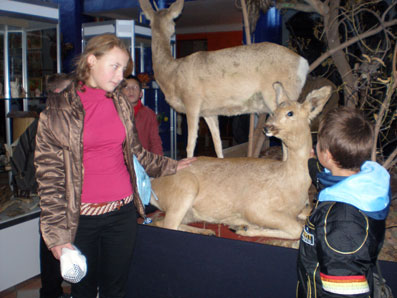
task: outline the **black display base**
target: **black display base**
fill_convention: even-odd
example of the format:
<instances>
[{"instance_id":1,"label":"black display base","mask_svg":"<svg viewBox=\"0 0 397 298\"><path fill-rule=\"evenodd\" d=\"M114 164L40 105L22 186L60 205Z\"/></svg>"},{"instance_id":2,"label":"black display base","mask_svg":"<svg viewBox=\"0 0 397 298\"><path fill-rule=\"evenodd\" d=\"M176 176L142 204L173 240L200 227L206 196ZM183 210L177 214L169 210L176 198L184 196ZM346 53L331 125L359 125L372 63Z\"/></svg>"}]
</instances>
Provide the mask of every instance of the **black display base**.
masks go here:
<instances>
[{"instance_id":1,"label":"black display base","mask_svg":"<svg viewBox=\"0 0 397 298\"><path fill-rule=\"evenodd\" d=\"M142 225L139 225L136 246L130 272L127 298L135 298L139 297L152 298L238 298L295 297L296 281L296 261L297 249L278 247L250 242L205 236ZM397 274L397 263L391 262L380 262L383 274L396 296L397 292L397 283L395 282Z\"/></svg>"}]
</instances>

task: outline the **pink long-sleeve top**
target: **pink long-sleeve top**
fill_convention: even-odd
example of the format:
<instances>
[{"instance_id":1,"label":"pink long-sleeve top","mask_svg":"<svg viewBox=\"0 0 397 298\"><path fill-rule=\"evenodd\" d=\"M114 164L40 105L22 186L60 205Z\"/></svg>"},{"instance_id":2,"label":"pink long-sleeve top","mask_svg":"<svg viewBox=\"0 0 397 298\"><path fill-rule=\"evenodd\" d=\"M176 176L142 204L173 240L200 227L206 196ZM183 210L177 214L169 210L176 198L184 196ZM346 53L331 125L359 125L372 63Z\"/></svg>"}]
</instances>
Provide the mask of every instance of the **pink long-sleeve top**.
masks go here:
<instances>
[{"instance_id":1,"label":"pink long-sleeve top","mask_svg":"<svg viewBox=\"0 0 397 298\"><path fill-rule=\"evenodd\" d=\"M100 203L113 201L122 199L132 194L133 192L129 173L123 158L122 144L126 136L125 127L120 119L113 102L111 98L106 98L106 91L85 86L85 92L79 91L77 92L82 102L85 112L83 136L83 165L84 167L83 186L81 199L83 203Z\"/></svg>"}]
</instances>

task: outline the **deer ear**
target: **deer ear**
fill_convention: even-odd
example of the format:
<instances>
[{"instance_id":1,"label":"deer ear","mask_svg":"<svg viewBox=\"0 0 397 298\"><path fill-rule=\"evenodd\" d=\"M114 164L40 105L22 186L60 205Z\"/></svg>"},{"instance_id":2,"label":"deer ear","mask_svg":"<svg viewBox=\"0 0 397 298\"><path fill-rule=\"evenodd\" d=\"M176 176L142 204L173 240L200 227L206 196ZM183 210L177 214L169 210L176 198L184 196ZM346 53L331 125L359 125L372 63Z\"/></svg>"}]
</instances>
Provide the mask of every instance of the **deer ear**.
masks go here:
<instances>
[{"instance_id":1,"label":"deer ear","mask_svg":"<svg viewBox=\"0 0 397 298\"><path fill-rule=\"evenodd\" d=\"M303 104L305 108L309 109L309 120L313 119L320 113L330 97L332 92L332 87L330 86L325 86L321 88L311 91L307 96Z\"/></svg>"},{"instance_id":2,"label":"deer ear","mask_svg":"<svg viewBox=\"0 0 397 298\"><path fill-rule=\"evenodd\" d=\"M178 17L181 13L184 5L184 0L178 0L175 2L168 8L170 16L174 19Z\"/></svg>"},{"instance_id":3,"label":"deer ear","mask_svg":"<svg viewBox=\"0 0 397 298\"><path fill-rule=\"evenodd\" d=\"M287 97L284 89L282 84L278 81L273 83L273 88L275 92L276 104L277 106L281 104L282 102L286 101Z\"/></svg>"},{"instance_id":4,"label":"deer ear","mask_svg":"<svg viewBox=\"0 0 397 298\"><path fill-rule=\"evenodd\" d=\"M148 20L152 20L152 19L154 12L152 5L149 0L139 0L140 6L145 15Z\"/></svg>"}]
</instances>

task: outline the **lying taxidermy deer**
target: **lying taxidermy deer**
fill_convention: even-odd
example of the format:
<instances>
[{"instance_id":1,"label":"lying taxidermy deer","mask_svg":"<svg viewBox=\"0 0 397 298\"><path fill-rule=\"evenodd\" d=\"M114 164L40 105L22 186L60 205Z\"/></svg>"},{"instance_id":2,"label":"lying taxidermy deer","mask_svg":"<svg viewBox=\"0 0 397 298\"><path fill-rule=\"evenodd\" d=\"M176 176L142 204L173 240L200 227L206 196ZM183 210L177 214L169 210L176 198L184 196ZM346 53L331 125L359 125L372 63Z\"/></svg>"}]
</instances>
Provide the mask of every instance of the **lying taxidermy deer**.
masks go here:
<instances>
[{"instance_id":1,"label":"lying taxidermy deer","mask_svg":"<svg viewBox=\"0 0 397 298\"><path fill-rule=\"evenodd\" d=\"M202 221L213 223L222 223L236 229L238 234L246 236L259 236L292 239L298 239L302 229L302 225L298 219L298 215L302 214L308 202L308 191L311 183L307 163L312 147L312 141L309 125L311 120L321 111L331 94L331 87L327 86L310 93L302 104L295 101L287 100L281 103L266 123L264 130L268 136L274 136L280 138L288 149L288 155L285 161L245 157L220 159L216 158L200 157L188 167L179 171L174 175L159 178L152 180L152 188L158 199L151 198L151 203L166 213L164 219L156 223L160 227L205 234L213 234L213 231L188 226L187 223ZM285 96L282 86L276 83L275 87L278 100Z\"/></svg>"},{"instance_id":2,"label":"lying taxidermy deer","mask_svg":"<svg viewBox=\"0 0 397 298\"><path fill-rule=\"evenodd\" d=\"M215 51L200 51L179 59L174 59L171 53L170 40L175 31L175 24L173 20L181 13L184 1L178 0L167 9L155 12L148 0L138 0L145 15L149 20L152 31L152 55L154 75L168 103L179 113L185 113L187 118L188 132L187 157L193 157L197 136L199 117L204 117L211 133L217 156L223 157L218 120L218 115L229 116L250 113L268 113L276 109L276 100L272 84L277 81L282 84L291 100L297 100L306 79L309 67L307 60L283 46L266 42L229 48Z\"/></svg>"}]
</instances>

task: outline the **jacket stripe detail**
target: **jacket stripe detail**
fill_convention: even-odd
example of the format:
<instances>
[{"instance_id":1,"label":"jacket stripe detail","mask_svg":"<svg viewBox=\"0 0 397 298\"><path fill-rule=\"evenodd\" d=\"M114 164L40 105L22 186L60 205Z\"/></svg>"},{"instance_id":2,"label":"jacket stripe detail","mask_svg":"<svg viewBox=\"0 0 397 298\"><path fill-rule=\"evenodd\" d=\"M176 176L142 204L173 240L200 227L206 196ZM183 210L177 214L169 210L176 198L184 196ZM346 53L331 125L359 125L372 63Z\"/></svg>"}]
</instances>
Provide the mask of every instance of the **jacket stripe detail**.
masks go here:
<instances>
[{"instance_id":1,"label":"jacket stripe detail","mask_svg":"<svg viewBox=\"0 0 397 298\"><path fill-rule=\"evenodd\" d=\"M363 241L359 247L355 250L354 251L344 252L336 249L331 246L328 241L327 236L327 221L329 214L335 203L333 203L329 208L326 214L324 221L324 239L327 246L332 250L337 253L343 254L346 255L353 254L360 250L364 245L367 240L368 236L369 226L368 217L360 210L358 210L361 215L363 215L364 218L366 222L366 235Z\"/></svg>"},{"instance_id":2,"label":"jacket stripe detail","mask_svg":"<svg viewBox=\"0 0 397 298\"><path fill-rule=\"evenodd\" d=\"M369 292L369 286L365 276L364 275L348 276L333 276L320 273L320 276L323 287L324 290L332 293L346 295L352 295L365 293Z\"/></svg>"},{"instance_id":3,"label":"jacket stripe detail","mask_svg":"<svg viewBox=\"0 0 397 298\"><path fill-rule=\"evenodd\" d=\"M313 283L314 297L317 298L317 292L316 285L317 287L316 278L317 271L319 267L319 263L317 263L316 267L313 273Z\"/></svg>"}]
</instances>

